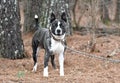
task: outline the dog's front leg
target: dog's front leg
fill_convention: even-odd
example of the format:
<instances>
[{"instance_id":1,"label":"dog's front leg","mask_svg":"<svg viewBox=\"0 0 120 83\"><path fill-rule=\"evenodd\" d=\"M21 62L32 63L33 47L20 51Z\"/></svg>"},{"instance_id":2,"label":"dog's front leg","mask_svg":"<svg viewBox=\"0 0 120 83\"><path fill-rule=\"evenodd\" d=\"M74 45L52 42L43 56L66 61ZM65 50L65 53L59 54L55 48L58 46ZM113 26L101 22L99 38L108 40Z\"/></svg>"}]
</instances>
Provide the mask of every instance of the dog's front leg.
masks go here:
<instances>
[{"instance_id":1,"label":"dog's front leg","mask_svg":"<svg viewBox=\"0 0 120 83\"><path fill-rule=\"evenodd\" d=\"M44 77L48 77L48 64L50 55L46 52L45 51L44 63L44 68L43 75Z\"/></svg>"},{"instance_id":2,"label":"dog's front leg","mask_svg":"<svg viewBox=\"0 0 120 83\"><path fill-rule=\"evenodd\" d=\"M60 76L64 76L64 54L62 53L60 53L59 58L60 71Z\"/></svg>"},{"instance_id":3,"label":"dog's front leg","mask_svg":"<svg viewBox=\"0 0 120 83\"><path fill-rule=\"evenodd\" d=\"M51 56L51 63L53 68L56 69L56 66L54 60L55 59L55 55L51 55L50 58Z\"/></svg>"}]
</instances>

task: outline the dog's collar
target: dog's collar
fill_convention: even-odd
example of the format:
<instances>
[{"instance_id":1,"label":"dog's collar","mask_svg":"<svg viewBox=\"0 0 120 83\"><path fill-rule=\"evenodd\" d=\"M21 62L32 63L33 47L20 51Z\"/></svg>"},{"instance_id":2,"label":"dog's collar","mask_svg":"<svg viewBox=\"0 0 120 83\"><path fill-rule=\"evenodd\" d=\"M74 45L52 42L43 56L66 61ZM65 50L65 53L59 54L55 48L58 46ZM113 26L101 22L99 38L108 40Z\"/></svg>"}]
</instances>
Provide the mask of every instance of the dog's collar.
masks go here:
<instances>
[{"instance_id":1,"label":"dog's collar","mask_svg":"<svg viewBox=\"0 0 120 83\"><path fill-rule=\"evenodd\" d=\"M60 41L58 42L64 43L65 41L65 39L59 39L55 38L55 37L52 33L50 29L49 30L50 34L55 41Z\"/></svg>"}]
</instances>

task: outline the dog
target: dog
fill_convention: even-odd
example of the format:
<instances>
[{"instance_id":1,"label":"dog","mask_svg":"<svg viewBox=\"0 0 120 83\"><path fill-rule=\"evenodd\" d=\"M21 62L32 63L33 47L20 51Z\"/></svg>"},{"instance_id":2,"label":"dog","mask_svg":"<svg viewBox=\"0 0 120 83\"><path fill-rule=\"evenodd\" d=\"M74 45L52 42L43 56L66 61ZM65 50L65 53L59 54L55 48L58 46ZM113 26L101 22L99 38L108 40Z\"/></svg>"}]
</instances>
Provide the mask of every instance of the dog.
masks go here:
<instances>
[{"instance_id":1,"label":"dog","mask_svg":"<svg viewBox=\"0 0 120 83\"><path fill-rule=\"evenodd\" d=\"M44 62L44 66L43 75L44 77L48 77L48 66L49 58L51 58L51 63L53 68L56 69L56 66L54 61L55 55L56 54L60 55L59 56L60 73L60 76L64 76L64 55L66 47L65 48L66 42L65 38L66 36L66 24L67 20L66 18L66 14L67 13L63 12L60 17L60 19L56 18L56 15L53 13L51 13L50 21L50 25L49 29L45 28L41 28L35 32L34 36L33 37L32 42L33 58L34 64L33 71L36 71L37 69L37 62L38 50L40 49L44 49L45 51ZM36 19L38 19L38 16L35 16Z\"/></svg>"}]
</instances>

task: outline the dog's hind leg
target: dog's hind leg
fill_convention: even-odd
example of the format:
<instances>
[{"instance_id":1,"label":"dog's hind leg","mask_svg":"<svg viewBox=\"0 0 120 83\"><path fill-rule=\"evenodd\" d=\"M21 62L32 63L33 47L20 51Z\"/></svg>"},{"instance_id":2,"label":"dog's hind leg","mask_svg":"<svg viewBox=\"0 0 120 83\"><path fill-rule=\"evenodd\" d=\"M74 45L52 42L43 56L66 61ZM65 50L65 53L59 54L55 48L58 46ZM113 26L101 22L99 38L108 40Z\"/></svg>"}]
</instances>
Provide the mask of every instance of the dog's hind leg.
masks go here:
<instances>
[{"instance_id":1,"label":"dog's hind leg","mask_svg":"<svg viewBox=\"0 0 120 83\"><path fill-rule=\"evenodd\" d=\"M56 55L51 55L51 63L53 68L56 69L55 60L54 62L55 56Z\"/></svg>"},{"instance_id":2,"label":"dog's hind leg","mask_svg":"<svg viewBox=\"0 0 120 83\"><path fill-rule=\"evenodd\" d=\"M38 52L38 48L39 50L38 45L40 43L36 42L33 41L32 43L33 55L34 66L32 71L35 72L37 71L37 58L38 54L37 56Z\"/></svg>"}]
</instances>

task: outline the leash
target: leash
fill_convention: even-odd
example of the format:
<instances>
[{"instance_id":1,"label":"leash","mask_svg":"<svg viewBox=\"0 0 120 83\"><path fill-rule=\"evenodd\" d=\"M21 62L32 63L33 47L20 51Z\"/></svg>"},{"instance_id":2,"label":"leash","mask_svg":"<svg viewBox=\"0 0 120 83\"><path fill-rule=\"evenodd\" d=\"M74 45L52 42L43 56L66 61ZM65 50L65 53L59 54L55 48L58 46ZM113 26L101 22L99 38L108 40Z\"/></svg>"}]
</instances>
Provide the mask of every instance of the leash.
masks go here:
<instances>
[{"instance_id":1,"label":"leash","mask_svg":"<svg viewBox=\"0 0 120 83\"><path fill-rule=\"evenodd\" d=\"M105 61L108 61L114 63L120 63L120 59L116 59L108 58L100 56L99 56L92 54L80 51L74 49L69 47L63 43L65 43L66 42L60 39L56 39L52 34L49 28L49 31L51 35L53 38L54 39L57 41L60 41L66 48L67 49L73 52L79 54L83 54L81 55L85 56L98 59Z\"/></svg>"},{"instance_id":2,"label":"leash","mask_svg":"<svg viewBox=\"0 0 120 83\"><path fill-rule=\"evenodd\" d=\"M78 54L82 54L84 56L90 57L98 59L105 61L108 61L114 63L120 63L120 62L119 58L117 61L117 59L113 59L100 56L99 56L92 54L91 54L84 52L76 50L65 45L66 49L67 49L73 52Z\"/></svg>"}]
</instances>

